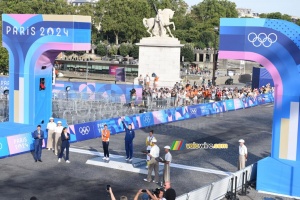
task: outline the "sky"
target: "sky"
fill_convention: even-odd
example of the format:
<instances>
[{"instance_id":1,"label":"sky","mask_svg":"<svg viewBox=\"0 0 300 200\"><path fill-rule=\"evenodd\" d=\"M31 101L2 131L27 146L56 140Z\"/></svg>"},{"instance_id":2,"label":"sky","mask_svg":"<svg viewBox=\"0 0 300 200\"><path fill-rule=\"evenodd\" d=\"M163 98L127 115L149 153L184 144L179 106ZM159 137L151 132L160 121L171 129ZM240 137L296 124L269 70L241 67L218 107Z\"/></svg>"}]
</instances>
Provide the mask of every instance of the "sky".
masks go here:
<instances>
[{"instance_id":1,"label":"sky","mask_svg":"<svg viewBox=\"0 0 300 200\"><path fill-rule=\"evenodd\" d=\"M236 3L238 9L239 8L248 8L252 9L252 12L265 13L277 12L281 12L283 14L287 14L291 16L296 16L300 17L300 0L229 0ZM197 4L203 0L185 0L186 3L190 6L196 5Z\"/></svg>"}]
</instances>

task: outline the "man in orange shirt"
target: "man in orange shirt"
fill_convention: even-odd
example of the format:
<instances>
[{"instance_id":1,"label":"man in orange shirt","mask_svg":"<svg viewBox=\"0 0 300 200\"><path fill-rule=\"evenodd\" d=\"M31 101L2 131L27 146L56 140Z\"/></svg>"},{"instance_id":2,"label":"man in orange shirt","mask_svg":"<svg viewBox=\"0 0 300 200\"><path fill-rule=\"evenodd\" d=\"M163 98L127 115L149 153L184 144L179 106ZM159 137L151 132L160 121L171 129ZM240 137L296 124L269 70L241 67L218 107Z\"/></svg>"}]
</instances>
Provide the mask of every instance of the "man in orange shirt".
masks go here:
<instances>
[{"instance_id":1,"label":"man in orange shirt","mask_svg":"<svg viewBox=\"0 0 300 200\"><path fill-rule=\"evenodd\" d=\"M107 128L107 126L105 123L104 128L102 131L102 142L103 146L104 154L103 160L109 161L109 153L108 149L109 145L110 132Z\"/></svg>"}]
</instances>

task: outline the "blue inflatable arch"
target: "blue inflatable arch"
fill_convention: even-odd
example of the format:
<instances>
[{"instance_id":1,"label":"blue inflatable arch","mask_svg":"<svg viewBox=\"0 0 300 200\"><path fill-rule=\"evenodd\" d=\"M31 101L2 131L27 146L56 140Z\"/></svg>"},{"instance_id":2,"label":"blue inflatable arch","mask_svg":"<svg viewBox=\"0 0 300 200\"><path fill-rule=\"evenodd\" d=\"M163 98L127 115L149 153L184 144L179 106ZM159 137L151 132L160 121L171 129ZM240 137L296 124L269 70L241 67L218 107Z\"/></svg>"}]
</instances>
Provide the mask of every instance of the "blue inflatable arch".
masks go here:
<instances>
[{"instance_id":1,"label":"blue inflatable arch","mask_svg":"<svg viewBox=\"0 0 300 200\"><path fill-rule=\"evenodd\" d=\"M299 126L300 74L300 27L292 23L283 20L261 19L221 19L220 28L220 38L219 59L227 59L248 60L257 62L264 66L269 72L273 79L275 87L275 100L272 133L272 143L271 156L258 162L257 185L257 190L287 195L291 196L300 197L300 130Z\"/></svg>"}]
</instances>

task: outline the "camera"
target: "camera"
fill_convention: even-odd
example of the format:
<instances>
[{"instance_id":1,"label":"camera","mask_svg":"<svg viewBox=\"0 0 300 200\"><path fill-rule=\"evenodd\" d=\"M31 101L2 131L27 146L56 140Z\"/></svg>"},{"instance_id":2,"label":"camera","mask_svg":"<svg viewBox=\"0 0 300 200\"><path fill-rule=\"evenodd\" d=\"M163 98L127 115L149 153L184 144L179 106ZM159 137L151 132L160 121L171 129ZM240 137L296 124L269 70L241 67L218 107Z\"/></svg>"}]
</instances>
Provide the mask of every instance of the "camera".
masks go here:
<instances>
[{"instance_id":1,"label":"camera","mask_svg":"<svg viewBox=\"0 0 300 200\"><path fill-rule=\"evenodd\" d=\"M108 186L107 184L106 189L108 192L111 186L109 185Z\"/></svg>"},{"instance_id":2,"label":"camera","mask_svg":"<svg viewBox=\"0 0 300 200\"><path fill-rule=\"evenodd\" d=\"M134 89L130 90L131 95L132 94L136 93L136 90L133 88Z\"/></svg>"},{"instance_id":3,"label":"camera","mask_svg":"<svg viewBox=\"0 0 300 200\"><path fill-rule=\"evenodd\" d=\"M162 188L157 188L153 190L152 189L152 193L158 197L158 196L160 193L160 191L164 191L164 189Z\"/></svg>"},{"instance_id":4,"label":"camera","mask_svg":"<svg viewBox=\"0 0 300 200\"><path fill-rule=\"evenodd\" d=\"M145 193L146 191L146 189L142 189L142 192Z\"/></svg>"}]
</instances>

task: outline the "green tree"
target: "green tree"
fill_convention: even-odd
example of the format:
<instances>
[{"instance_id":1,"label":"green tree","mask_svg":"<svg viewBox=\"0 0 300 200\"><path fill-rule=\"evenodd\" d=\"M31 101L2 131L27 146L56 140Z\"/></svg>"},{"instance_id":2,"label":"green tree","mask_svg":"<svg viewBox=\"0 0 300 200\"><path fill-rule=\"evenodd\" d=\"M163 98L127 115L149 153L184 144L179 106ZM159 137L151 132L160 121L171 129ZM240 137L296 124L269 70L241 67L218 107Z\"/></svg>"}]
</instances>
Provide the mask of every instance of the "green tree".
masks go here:
<instances>
[{"instance_id":1,"label":"green tree","mask_svg":"<svg viewBox=\"0 0 300 200\"><path fill-rule=\"evenodd\" d=\"M280 19L288 21L294 22L291 16L286 14L282 14L279 12L274 12L272 13L266 13L268 14L264 13L260 14L259 17L262 18L276 19Z\"/></svg>"},{"instance_id":2,"label":"green tree","mask_svg":"<svg viewBox=\"0 0 300 200\"><path fill-rule=\"evenodd\" d=\"M194 46L191 44L188 43L184 45L181 49L181 58L184 57L184 61L187 62L193 62L194 60Z\"/></svg>"},{"instance_id":3,"label":"green tree","mask_svg":"<svg viewBox=\"0 0 300 200\"><path fill-rule=\"evenodd\" d=\"M146 0L101 0L97 3L96 14L101 20L101 27L103 32L107 34L113 33L114 37L114 42L118 45L120 40L125 42L129 41L130 42L136 42L147 33L144 27L143 28L142 18L150 16L150 7Z\"/></svg>"},{"instance_id":4,"label":"green tree","mask_svg":"<svg viewBox=\"0 0 300 200\"><path fill-rule=\"evenodd\" d=\"M0 47L0 73L7 74L8 72L8 53L6 49L2 47Z\"/></svg>"},{"instance_id":5,"label":"green tree","mask_svg":"<svg viewBox=\"0 0 300 200\"><path fill-rule=\"evenodd\" d=\"M129 55L134 58L136 59L139 58L139 47L137 45L133 45L131 51Z\"/></svg>"},{"instance_id":6,"label":"green tree","mask_svg":"<svg viewBox=\"0 0 300 200\"><path fill-rule=\"evenodd\" d=\"M107 54L107 48L105 44L101 43L100 42L97 46L97 54L101 56L106 56Z\"/></svg>"},{"instance_id":7,"label":"green tree","mask_svg":"<svg viewBox=\"0 0 300 200\"><path fill-rule=\"evenodd\" d=\"M109 47L108 45L107 51L108 49L108 53L111 57L113 55L117 55L118 51L118 46L116 45L110 45Z\"/></svg>"},{"instance_id":8,"label":"green tree","mask_svg":"<svg viewBox=\"0 0 300 200\"><path fill-rule=\"evenodd\" d=\"M124 57L130 54L132 47L132 45L128 43L122 43L119 48L119 51L120 55L124 56Z\"/></svg>"}]
</instances>

